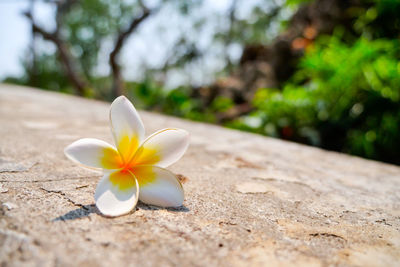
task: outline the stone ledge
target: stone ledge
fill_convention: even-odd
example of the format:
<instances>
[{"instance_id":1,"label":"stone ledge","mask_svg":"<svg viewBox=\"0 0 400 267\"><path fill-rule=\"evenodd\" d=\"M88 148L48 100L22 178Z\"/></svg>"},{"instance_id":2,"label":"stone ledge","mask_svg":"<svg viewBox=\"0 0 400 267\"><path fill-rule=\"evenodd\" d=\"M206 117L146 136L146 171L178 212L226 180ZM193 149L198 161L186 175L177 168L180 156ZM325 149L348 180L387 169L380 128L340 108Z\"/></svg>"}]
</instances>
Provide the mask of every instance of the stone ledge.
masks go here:
<instances>
[{"instance_id":1,"label":"stone ledge","mask_svg":"<svg viewBox=\"0 0 400 267\"><path fill-rule=\"evenodd\" d=\"M0 263L21 266L134 266L170 266L174 265L193 266L282 266L338 265L349 266L388 266L400 261L400 171L399 167L274 139L147 112L141 112L148 134L165 127L179 127L191 132L191 145L185 156L169 169L185 178L185 205L178 209L160 209L142 204L132 214L112 219L101 217L94 206L93 193L101 173L91 172L76 166L64 157L63 148L78 138L93 137L111 142L108 120L109 103L91 100L28 88L8 85L0 85L0 222Z\"/></svg>"}]
</instances>

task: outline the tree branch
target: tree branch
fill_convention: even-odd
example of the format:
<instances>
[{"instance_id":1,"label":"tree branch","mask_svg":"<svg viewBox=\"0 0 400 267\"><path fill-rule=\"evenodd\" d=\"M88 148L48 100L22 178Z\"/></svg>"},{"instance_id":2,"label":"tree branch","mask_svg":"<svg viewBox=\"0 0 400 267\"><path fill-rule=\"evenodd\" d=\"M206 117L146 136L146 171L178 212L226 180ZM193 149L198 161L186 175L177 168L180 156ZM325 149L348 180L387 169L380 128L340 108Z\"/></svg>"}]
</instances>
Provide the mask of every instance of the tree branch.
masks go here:
<instances>
[{"instance_id":1,"label":"tree branch","mask_svg":"<svg viewBox=\"0 0 400 267\"><path fill-rule=\"evenodd\" d=\"M120 31L113 49L109 56L109 61L110 65L113 75L113 81L112 92L114 97L124 94L124 87L122 78L121 69L117 58L126 40L135 29L147 18L151 15L153 11L148 9L143 3L142 1L139 1L140 6L142 6L142 14L138 17L133 19L127 29L123 31Z\"/></svg>"},{"instance_id":2,"label":"tree branch","mask_svg":"<svg viewBox=\"0 0 400 267\"><path fill-rule=\"evenodd\" d=\"M67 47L58 35L58 26L55 31L51 33L46 31L35 23L33 19L32 14L28 12L24 13L24 14L31 22L33 32L40 35L45 39L55 44L58 50L59 55L67 76L79 95L84 95L85 89L87 87L85 81L82 80L78 75L72 59L70 55Z\"/></svg>"},{"instance_id":3,"label":"tree branch","mask_svg":"<svg viewBox=\"0 0 400 267\"><path fill-rule=\"evenodd\" d=\"M60 29L62 25L62 19L65 14L69 11L72 6L78 2L78 0L60 0L56 2L55 2L57 7L56 16L56 31L57 33Z\"/></svg>"},{"instance_id":4,"label":"tree branch","mask_svg":"<svg viewBox=\"0 0 400 267\"><path fill-rule=\"evenodd\" d=\"M233 65L228 53L228 46L231 44L234 33L234 28L236 21L236 11L238 3L238 0L232 0L231 5L229 9L229 27L228 32L224 41L225 51L225 58L227 65L226 67L229 74L232 71Z\"/></svg>"}]
</instances>

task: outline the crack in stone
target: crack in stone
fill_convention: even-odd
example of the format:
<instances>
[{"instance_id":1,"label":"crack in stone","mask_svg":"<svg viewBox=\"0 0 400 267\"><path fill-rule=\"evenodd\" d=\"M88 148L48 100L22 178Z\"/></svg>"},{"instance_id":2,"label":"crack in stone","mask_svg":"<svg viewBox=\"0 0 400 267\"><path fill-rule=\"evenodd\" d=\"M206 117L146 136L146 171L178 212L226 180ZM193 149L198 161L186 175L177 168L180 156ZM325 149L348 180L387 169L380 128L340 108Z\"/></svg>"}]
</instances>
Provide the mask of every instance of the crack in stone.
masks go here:
<instances>
[{"instance_id":1,"label":"crack in stone","mask_svg":"<svg viewBox=\"0 0 400 267\"><path fill-rule=\"evenodd\" d=\"M329 237L341 239L346 241L346 239L342 237L335 234L329 233L311 233L310 236L315 237L321 236L324 237Z\"/></svg>"},{"instance_id":2,"label":"crack in stone","mask_svg":"<svg viewBox=\"0 0 400 267\"><path fill-rule=\"evenodd\" d=\"M374 221L377 223L381 223L388 226L393 226L391 224L387 223L386 219L382 219Z\"/></svg>"},{"instance_id":3,"label":"crack in stone","mask_svg":"<svg viewBox=\"0 0 400 267\"><path fill-rule=\"evenodd\" d=\"M68 197L65 193L60 190L54 190L48 189L41 187L39 188L41 189L48 193L55 193L60 195L70 203L75 206L83 209L87 211L89 211L89 207L88 209L85 205L78 203L77 203Z\"/></svg>"},{"instance_id":4,"label":"crack in stone","mask_svg":"<svg viewBox=\"0 0 400 267\"><path fill-rule=\"evenodd\" d=\"M225 225L230 226L236 226L248 232L249 233L253 232L251 231L252 230L236 223L234 223L227 221L220 221L218 224L221 226Z\"/></svg>"},{"instance_id":5,"label":"crack in stone","mask_svg":"<svg viewBox=\"0 0 400 267\"><path fill-rule=\"evenodd\" d=\"M22 183L32 183L49 182L54 182L66 180L78 180L88 178L97 178L100 176L85 176L81 177L66 177L58 179L54 179L40 180L26 180L18 181L4 180L0 180L0 183L3 182Z\"/></svg>"},{"instance_id":6,"label":"crack in stone","mask_svg":"<svg viewBox=\"0 0 400 267\"><path fill-rule=\"evenodd\" d=\"M85 188L89 186L88 184L84 185L78 186L74 189L80 189Z\"/></svg>"}]
</instances>

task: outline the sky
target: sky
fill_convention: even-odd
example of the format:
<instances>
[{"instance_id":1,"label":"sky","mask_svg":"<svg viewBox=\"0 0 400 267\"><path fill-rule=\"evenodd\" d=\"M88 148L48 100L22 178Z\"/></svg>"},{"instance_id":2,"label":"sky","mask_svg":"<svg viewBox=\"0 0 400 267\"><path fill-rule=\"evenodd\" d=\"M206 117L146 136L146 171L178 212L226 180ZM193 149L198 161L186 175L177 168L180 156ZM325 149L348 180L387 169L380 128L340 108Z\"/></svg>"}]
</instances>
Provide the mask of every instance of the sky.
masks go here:
<instances>
[{"instance_id":1,"label":"sky","mask_svg":"<svg viewBox=\"0 0 400 267\"><path fill-rule=\"evenodd\" d=\"M0 80L7 76L14 75L21 75L23 72L21 62L27 51L31 38L31 34L30 25L27 19L21 14L29 8L29 0L0 0L0 58L2 59L0 62ZM48 5L38 2L37 1L34 12L39 21L46 21L46 26L50 27L55 25L51 19L53 12L52 8Z\"/></svg>"},{"instance_id":2,"label":"sky","mask_svg":"<svg viewBox=\"0 0 400 267\"><path fill-rule=\"evenodd\" d=\"M18 75L22 73L22 69L19 62L29 41L29 25L25 19L23 19L20 13L27 8L28 2L15 0L16 1L0 1L0 39L0 58L2 59L0 62L0 79L1 79L9 75Z\"/></svg>"}]
</instances>

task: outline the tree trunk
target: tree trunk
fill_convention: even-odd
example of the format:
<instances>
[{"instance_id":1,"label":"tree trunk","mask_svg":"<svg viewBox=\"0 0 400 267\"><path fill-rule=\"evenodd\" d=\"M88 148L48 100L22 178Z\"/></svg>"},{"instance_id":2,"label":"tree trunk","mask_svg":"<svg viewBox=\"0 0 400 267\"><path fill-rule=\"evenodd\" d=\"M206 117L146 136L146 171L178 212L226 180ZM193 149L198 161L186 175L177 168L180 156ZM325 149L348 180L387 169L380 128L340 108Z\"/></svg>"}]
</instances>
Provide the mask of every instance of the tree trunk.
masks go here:
<instances>
[{"instance_id":1,"label":"tree trunk","mask_svg":"<svg viewBox=\"0 0 400 267\"><path fill-rule=\"evenodd\" d=\"M112 88L112 95L114 98L120 95L124 94L125 89L121 72L121 68L118 62L118 56L122 48L125 41L136 28L151 14L150 10L143 6L143 13L138 17L133 19L128 27L125 31L121 31L117 38L114 48L110 54L109 59L109 63L111 68L113 81Z\"/></svg>"}]
</instances>

